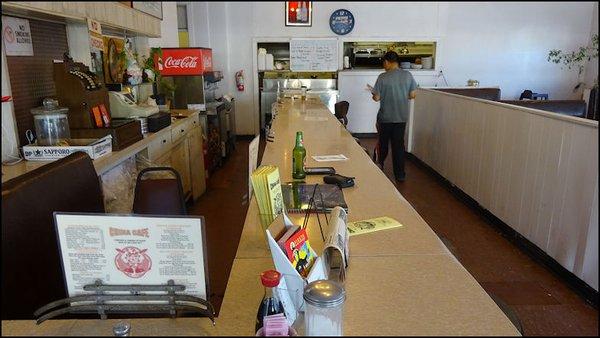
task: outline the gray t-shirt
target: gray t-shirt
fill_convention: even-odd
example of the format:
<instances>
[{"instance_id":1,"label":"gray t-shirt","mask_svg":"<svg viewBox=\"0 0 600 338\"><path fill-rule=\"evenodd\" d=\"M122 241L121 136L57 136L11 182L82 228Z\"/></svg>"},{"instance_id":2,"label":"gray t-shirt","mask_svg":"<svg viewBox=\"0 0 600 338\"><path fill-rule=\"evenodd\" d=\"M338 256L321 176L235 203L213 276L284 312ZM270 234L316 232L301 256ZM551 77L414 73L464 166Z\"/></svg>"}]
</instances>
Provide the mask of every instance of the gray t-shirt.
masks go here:
<instances>
[{"instance_id":1,"label":"gray t-shirt","mask_svg":"<svg viewBox=\"0 0 600 338\"><path fill-rule=\"evenodd\" d=\"M409 114L409 93L417 88L417 84L410 72L398 68L393 70L387 71L379 75L374 87L375 91L380 94L380 106L377 117L377 121L381 123L394 123L407 122Z\"/></svg>"}]
</instances>

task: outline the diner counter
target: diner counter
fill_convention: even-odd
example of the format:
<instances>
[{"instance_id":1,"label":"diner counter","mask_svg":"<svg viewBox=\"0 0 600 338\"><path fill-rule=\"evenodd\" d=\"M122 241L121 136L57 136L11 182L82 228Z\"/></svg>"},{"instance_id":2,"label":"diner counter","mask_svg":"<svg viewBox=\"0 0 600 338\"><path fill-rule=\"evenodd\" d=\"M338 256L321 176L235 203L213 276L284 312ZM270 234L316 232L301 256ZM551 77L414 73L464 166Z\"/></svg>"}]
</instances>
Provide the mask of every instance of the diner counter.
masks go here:
<instances>
[{"instance_id":1,"label":"diner counter","mask_svg":"<svg viewBox=\"0 0 600 338\"><path fill-rule=\"evenodd\" d=\"M176 119L167 127L153 133L147 133L143 139L125 148L118 151L114 151L93 161L94 166L99 176L107 172L129 158L136 155L139 152L148 147L150 143L166 134L171 132L171 129L188 122L191 119L198 119L199 110L170 110L171 114L176 115L183 115L188 117ZM2 165L2 183L36 169L53 161L30 161L24 160L14 165Z\"/></svg>"},{"instance_id":2,"label":"diner counter","mask_svg":"<svg viewBox=\"0 0 600 338\"><path fill-rule=\"evenodd\" d=\"M278 165L282 182L291 181L291 157L296 131L303 131L307 157L306 166L334 166L339 174L355 177L356 185L343 191L349 209L349 222L381 216L389 216L401 222L402 227L350 238L350 258L345 287L347 294L344 318L344 335L519 335L518 331L478 283L446 248L437 236L345 129L320 101L310 99L304 102L286 99L274 121L275 141L266 145L261 164ZM256 201L252 198L218 318L214 327L207 318L149 319L131 319L132 335L253 335L257 308L264 292L259 279L260 272L274 267L258 213ZM5 335L112 335L112 326L117 320L72 320L51 320L36 327L35 321L2 321L2 330ZM315 215L311 217L308 228L309 239L316 252L320 253L323 247ZM344 154L348 161L320 163L313 161L312 155ZM307 183L322 182L322 176L307 176ZM295 223L300 223L304 215L290 214ZM294 325L303 334L301 320Z\"/></svg>"}]
</instances>

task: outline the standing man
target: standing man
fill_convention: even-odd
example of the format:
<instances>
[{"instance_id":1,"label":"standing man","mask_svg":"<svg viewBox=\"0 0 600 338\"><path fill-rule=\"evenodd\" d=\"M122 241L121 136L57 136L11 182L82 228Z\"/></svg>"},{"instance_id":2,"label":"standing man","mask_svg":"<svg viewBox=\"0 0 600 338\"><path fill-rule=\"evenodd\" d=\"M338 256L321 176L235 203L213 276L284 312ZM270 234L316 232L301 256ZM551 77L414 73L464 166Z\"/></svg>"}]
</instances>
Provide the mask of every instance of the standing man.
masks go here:
<instances>
[{"instance_id":1,"label":"standing man","mask_svg":"<svg viewBox=\"0 0 600 338\"><path fill-rule=\"evenodd\" d=\"M388 144L391 140L393 168L396 181L404 181L406 176L405 171L405 155L404 136L406 124L409 116L409 99L415 99L417 85L411 73L399 68L399 57L397 53L393 51L388 51L383 58L383 65L385 72L379 75L374 87L369 86L371 91L373 100L380 103L380 107L377 115L379 156L378 161L382 169L388 153Z\"/></svg>"}]
</instances>

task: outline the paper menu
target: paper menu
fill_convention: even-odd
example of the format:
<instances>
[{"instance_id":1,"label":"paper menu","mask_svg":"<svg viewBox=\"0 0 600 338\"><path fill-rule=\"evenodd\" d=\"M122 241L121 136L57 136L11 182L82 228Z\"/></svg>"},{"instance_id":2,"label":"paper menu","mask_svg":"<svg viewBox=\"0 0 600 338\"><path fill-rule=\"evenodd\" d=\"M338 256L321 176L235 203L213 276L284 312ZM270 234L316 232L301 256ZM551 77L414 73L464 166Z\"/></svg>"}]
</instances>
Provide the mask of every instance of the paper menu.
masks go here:
<instances>
[{"instance_id":1,"label":"paper menu","mask_svg":"<svg viewBox=\"0 0 600 338\"><path fill-rule=\"evenodd\" d=\"M389 229L403 226L402 224L395 220L389 217L378 217L378 218L348 223L347 227L350 236L360 235L363 234Z\"/></svg>"},{"instance_id":2,"label":"paper menu","mask_svg":"<svg viewBox=\"0 0 600 338\"><path fill-rule=\"evenodd\" d=\"M93 283L99 279L105 284L128 284L151 285L166 284L170 278L177 284L182 284L187 287L184 293L206 299L208 294L206 279L207 273L204 239L203 217L126 216L106 214L62 213L55 213L55 223L57 231L67 292L70 297L85 293L82 286Z\"/></svg>"},{"instance_id":3,"label":"paper menu","mask_svg":"<svg viewBox=\"0 0 600 338\"><path fill-rule=\"evenodd\" d=\"M342 154L338 154L336 155L328 155L312 156L313 159L318 162L338 161L344 161L349 159L344 155Z\"/></svg>"},{"instance_id":4,"label":"paper menu","mask_svg":"<svg viewBox=\"0 0 600 338\"><path fill-rule=\"evenodd\" d=\"M284 205L283 202L283 197L280 178L279 171L277 167L273 167L266 173L266 178L268 189L270 199L269 200L272 214L277 215L283 212Z\"/></svg>"},{"instance_id":5,"label":"paper menu","mask_svg":"<svg viewBox=\"0 0 600 338\"><path fill-rule=\"evenodd\" d=\"M284 211L283 198L280 181L280 177L278 167L274 166L261 166L252 173L251 178L253 188L254 188L256 200L259 208L259 213L265 217L265 223L270 224L276 216Z\"/></svg>"}]
</instances>

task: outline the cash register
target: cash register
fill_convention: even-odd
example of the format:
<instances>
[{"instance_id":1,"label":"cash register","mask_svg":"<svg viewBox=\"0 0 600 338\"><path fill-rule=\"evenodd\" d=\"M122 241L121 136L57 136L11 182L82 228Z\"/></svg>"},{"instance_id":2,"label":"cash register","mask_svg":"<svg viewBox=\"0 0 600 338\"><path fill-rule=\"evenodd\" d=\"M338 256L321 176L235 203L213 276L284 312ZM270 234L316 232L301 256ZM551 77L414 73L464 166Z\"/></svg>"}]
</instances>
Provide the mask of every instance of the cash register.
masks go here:
<instances>
[{"instance_id":1,"label":"cash register","mask_svg":"<svg viewBox=\"0 0 600 338\"><path fill-rule=\"evenodd\" d=\"M109 98L111 110L111 114L113 118L130 118L137 117L146 118L151 115L155 114L159 112L158 106L144 105L137 105L133 96L131 93L124 91L121 92L109 91Z\"/></svg>"},{"instance_id":2,"label":"cash register","mask_svg":"<svg viewBox=\"0 0 600 338\"><path fill-rule=\"evenodd\" d=\"M109 91L109 97L111 109L111 114L113 118L134 118L140 120L142 133L151 132L155 132L168 126L171 124L171 116L167 113L160 113L158 106L148 105L136 105L134 96L130 92L124 91Z\"/></svg>"},{"instance_id":3,"label":"cash register","mask_svg":"<svg viewBox=\"0 0 600 338\"><path fill-rule=\"evenodd\" d=\"M101 138L107 135L112 135L113 150L120 150L144 138L141 132L140 122L134 119L113 120L111 115L112 107L109 103L107 88L94 73L90 71L88 67L82 63L74 61L66 52L63 60L57 60L53 61L54 81L58 100L63 105L69 108L68 116L70 128L70 135L74 138Z\"/></svg>"}]
</instances>

